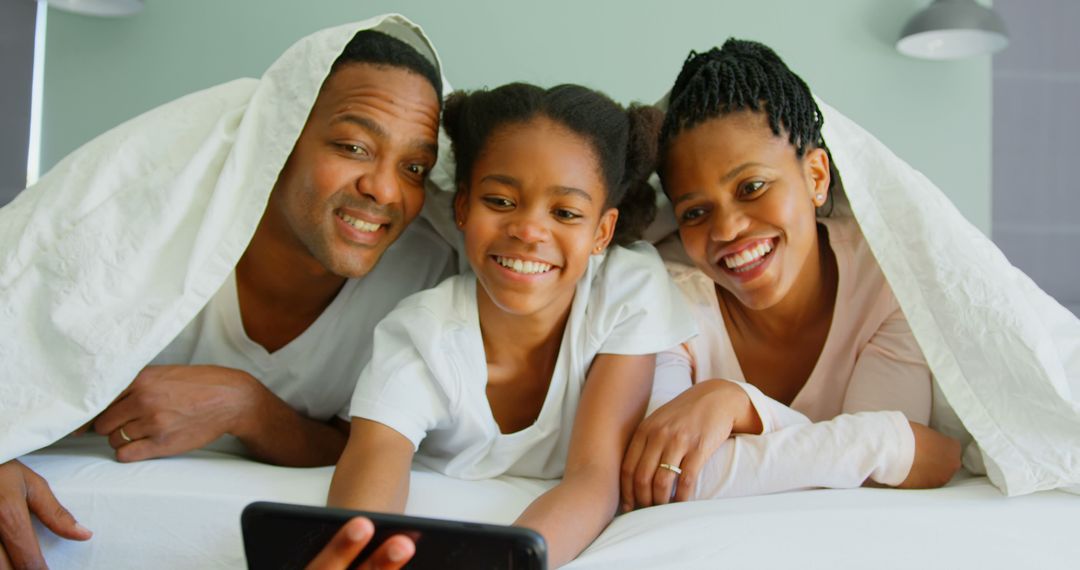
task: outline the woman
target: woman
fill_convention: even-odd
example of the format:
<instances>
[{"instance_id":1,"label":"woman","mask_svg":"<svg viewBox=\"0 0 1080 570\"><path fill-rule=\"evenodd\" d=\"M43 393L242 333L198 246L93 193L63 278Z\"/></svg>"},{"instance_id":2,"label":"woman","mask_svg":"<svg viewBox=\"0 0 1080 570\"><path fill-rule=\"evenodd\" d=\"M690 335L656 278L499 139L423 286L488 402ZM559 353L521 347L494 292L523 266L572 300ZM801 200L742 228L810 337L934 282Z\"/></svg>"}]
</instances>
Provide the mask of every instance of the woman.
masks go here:
<instances>
[{"instance_id":1,"label":"woman","mask_svg":"<svg viewBox=\"0 0 1080 570\"><path fill-rule=\"evenodd\" d=\"M646 406L656 353L677 345L694 334L691 319L651 245L632 242L654 214L654 194L645 182L655 163L657 112L644 107L626 111L602 94L572 84L545 89L515 83L489 91L453 95L447 100L443 116L457 165L455 211L472 273L451 278L436 288L408 298L376 328L373 359L361 375L351 406L352 431L330 486L330 505L380 511L402 511L408 494L409 468L413 459L441 473L472 480L505 474L563 480L526 509L515 524L535 529L548 540L551 565L560 566L575 557L602 531L617 510L619 467L627 443Z\"/></svg>"},{"instance_id":2,"label":"woman","mask_svg":"<svg viewBox=\"0 0 1080 570\"><path fill-rule=\"evenodd\" d=\"M652 414L639 426L624 461L622 484L624 509L696 498L728 497L810 487L852 487L869 481L896 487L930 487L944 485L961 465L959 443L927 427L931 404L931 373L898 304L852 218L828 218L830 198L840 182L821 134L822 117L807 86L767 46L731 39L721 48L689 56L673 88L661 135L661 180L673 207L685 251L696 267L671 266L672 275L690 301L702 334L682 346L659 356Z\"/></svg>"}]
</instances>

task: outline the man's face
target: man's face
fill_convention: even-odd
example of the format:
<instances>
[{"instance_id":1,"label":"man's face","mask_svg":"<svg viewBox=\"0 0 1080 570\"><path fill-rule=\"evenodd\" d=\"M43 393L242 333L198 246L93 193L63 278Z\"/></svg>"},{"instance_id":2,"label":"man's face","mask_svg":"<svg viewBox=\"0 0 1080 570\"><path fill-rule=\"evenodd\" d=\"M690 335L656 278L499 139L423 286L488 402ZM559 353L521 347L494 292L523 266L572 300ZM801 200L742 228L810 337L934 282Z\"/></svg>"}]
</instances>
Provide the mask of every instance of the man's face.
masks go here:
<instances>
[{"instance_id":1,"label":"man's face","mask_svg":"<svg viewBox=\"0 0 1080 570\"><path fill-rule=\"evenodd\" d=\"M436 160L439 111L438 97L432 85L422 76L400 68L355 63L341 65L325 80L306 123L273 189L268 215L275 217L286 245L300 248L332 274L354 278L366 275L423 207L425 180Z\"/></svg>"}]
</instances>

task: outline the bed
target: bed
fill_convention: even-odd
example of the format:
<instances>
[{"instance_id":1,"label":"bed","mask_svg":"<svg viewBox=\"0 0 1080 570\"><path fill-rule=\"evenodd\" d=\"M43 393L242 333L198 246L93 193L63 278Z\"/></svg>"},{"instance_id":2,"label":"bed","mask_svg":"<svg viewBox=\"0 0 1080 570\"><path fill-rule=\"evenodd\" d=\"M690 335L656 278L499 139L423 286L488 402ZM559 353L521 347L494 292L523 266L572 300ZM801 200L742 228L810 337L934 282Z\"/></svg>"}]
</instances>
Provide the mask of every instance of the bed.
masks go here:
<instances>
[{"instance_id":1,"label":"bed","mask_svg":"<svg viewBox=\"0 0 1080 570\"><path fill-rule=\"evenodd\" d=\"M983 477L960 476L947 487L939 490L903 491L884 489L816 490L651 508L619 517L569 569L753 568L1080 568L1080 497L1056 490L1007 499ZM96 535L86 543L64 541L37 525L46 559L52 568L244 568L239 511L252 500L272 500L304 504L322 504L333 468L294 469L263 465L235 455L203 450L172 458L129 464L116 463L102 437L69 438L24 458L25 463L46 478L61 501ZM413 472L407 513L506 524L553 482L509 477L485 481L463 481L428 472Z\"/></svg>"}]
</instances>

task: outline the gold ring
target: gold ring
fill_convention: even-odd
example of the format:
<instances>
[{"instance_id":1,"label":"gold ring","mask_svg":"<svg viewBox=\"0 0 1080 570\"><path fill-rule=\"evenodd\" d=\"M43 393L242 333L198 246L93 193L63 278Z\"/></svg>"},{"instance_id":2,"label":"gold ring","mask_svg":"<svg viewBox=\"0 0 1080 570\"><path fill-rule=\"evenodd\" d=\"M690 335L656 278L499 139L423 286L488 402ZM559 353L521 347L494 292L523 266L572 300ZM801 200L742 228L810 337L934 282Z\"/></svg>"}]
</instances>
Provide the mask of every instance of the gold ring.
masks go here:
<instances>
[{"instance_id":1,"label":"gold ring","mask_svg":"<svg viewBox=\"0 0 1080 570\"><path fill-rule=\"evenodd\" d=\"M658 468L666 469L673 472L677 475L679 475L682 473L682 469L680 467L676 466L666 463L660 463Z\"/></svg>"},{"instance_id":2,"label":"gold ring","mask_svg":"<svg viewBox=\"0 0 1080 570\"><path fill-rule=\"evenodd\" d=\"M127 442L132 442L133 440L132 438L128 436L124 430L123 426L122 425L119 429L120 436Z\"/></svg>"}]
</instances>

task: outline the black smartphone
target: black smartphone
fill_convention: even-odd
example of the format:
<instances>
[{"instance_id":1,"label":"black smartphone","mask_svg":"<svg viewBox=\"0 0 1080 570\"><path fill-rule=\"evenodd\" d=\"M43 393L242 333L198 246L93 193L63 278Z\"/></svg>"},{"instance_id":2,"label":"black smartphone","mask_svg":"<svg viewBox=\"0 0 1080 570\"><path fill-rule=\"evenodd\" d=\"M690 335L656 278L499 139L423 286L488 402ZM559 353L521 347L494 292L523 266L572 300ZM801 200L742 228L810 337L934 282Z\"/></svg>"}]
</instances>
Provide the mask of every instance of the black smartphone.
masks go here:
<instances>
[{"instance_id":1,"label":"black smartphone","mask_svg":"<svg viewBox=\"0 0 1080 570\"><path fill-rule=\"evenodd\" d=\"M385 539L397 534L404 534L413 538L416 544L416 554L404 568L416 570L547 570L547 548L544 539L536 532L525 528L339 509L268 502L254 502L245 507L240 518L248 568L253 570L302 569L316 556L345 522L357 516L364 516L372 521L376 529L374 537L349 568L358 567Z\"/></svg>"}]
</instances>

